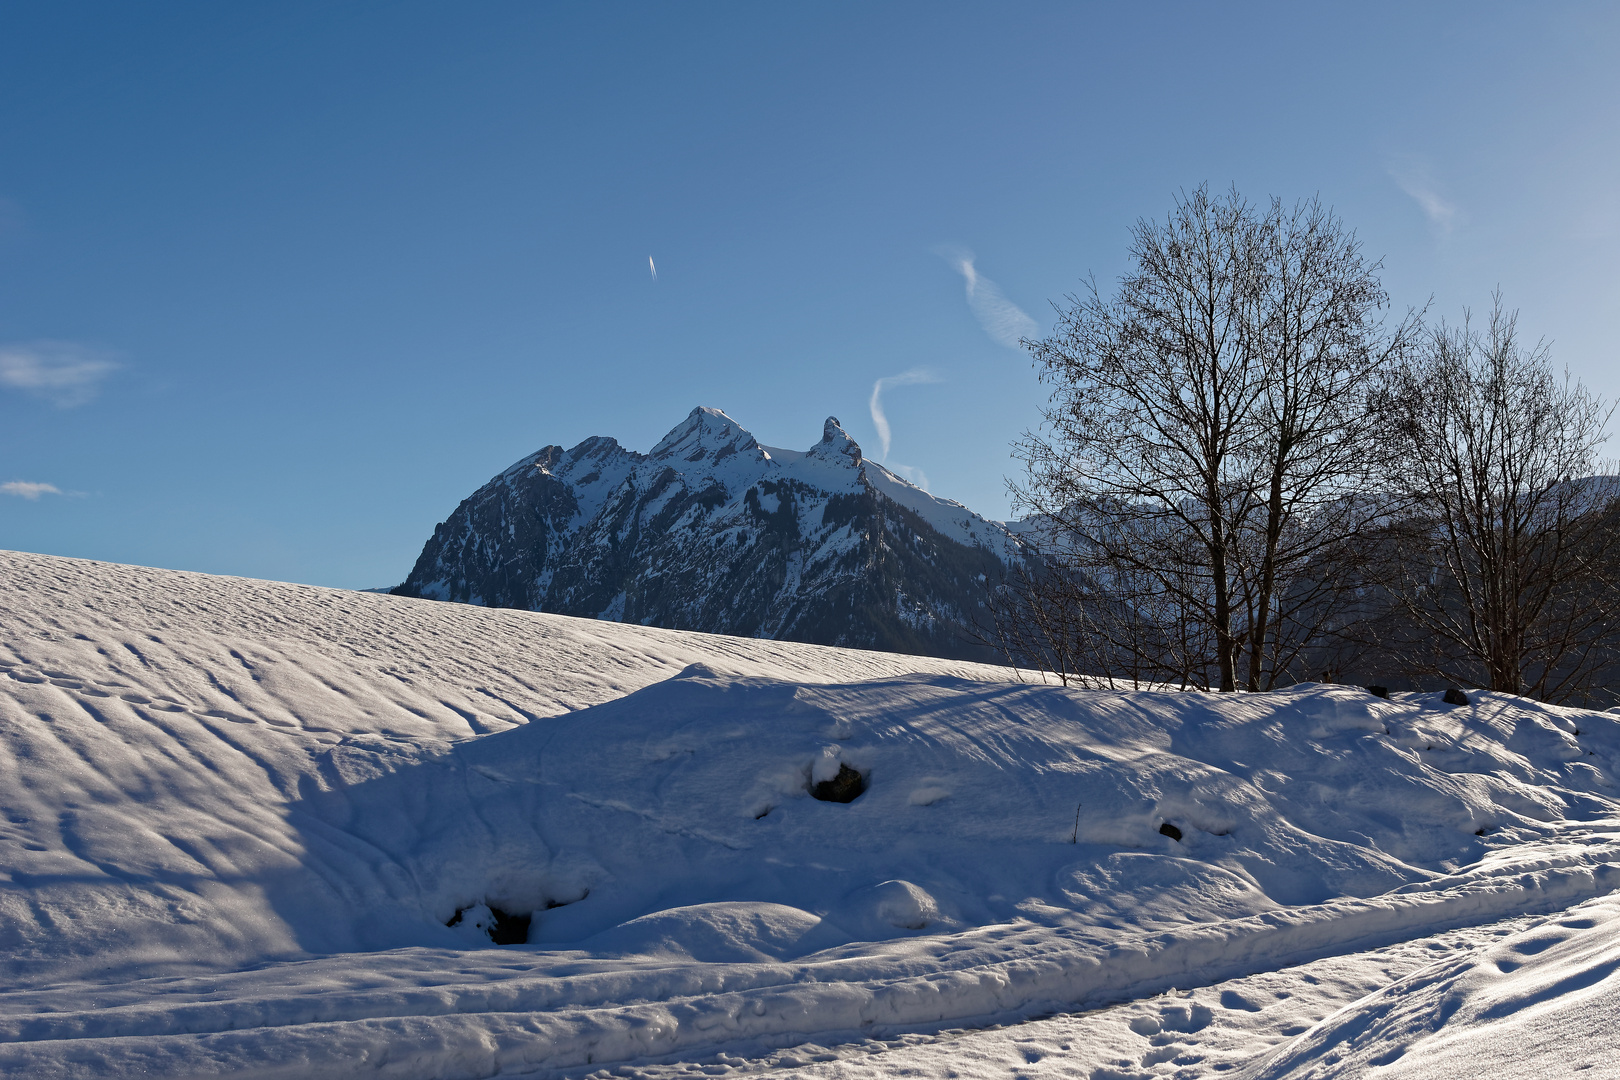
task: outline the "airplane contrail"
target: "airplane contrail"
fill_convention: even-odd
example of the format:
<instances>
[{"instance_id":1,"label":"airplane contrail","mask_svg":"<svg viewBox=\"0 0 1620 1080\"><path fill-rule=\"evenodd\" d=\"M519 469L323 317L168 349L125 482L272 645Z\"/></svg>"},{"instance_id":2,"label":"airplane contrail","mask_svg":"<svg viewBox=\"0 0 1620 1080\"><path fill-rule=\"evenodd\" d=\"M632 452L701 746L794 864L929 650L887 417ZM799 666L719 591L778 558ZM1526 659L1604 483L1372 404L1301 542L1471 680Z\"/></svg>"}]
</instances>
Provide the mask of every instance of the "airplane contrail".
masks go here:
<instances>
[{"instance_id":1,"label":"airplane contrail","mask_svg":"<svg viewBox=\"0 0 1620 1080\"><path fill-rule=\"evenodd\" d=\"M657 274L656 267L651 256L649 254L649 267L651 272L652 280L656 282L657 278Z\"/></svg>"},{"instance_id":2,"label":"airplane contrail","mask_svg":"<svg viewBox=\"0 0 1620 1080\"><path fill-rule=\"evenodd\" d=\"M1021 339L1038 337L1039 327L1035 321L1006 297L995 283L976 271L974 254L963 249L943 248L938 251L964 278L969 306L984 331L996 342L1013 349L1021 348Z\"/></svg>"},{"instance_id":3,"label":"airplane contrail","mask_svg":"<svg viewBox=\"0 0 1620 1080\"><path fill-rule=\"evenodd\" d=\"M918 368L896 375L877 379L874 383L869 405L870 413L881 443L881 451L880 460L886 462L891 443L891 429L882 402L883 391L891 386L938 382L938 378L927 370Z\"/></svg>"}]
</instances>

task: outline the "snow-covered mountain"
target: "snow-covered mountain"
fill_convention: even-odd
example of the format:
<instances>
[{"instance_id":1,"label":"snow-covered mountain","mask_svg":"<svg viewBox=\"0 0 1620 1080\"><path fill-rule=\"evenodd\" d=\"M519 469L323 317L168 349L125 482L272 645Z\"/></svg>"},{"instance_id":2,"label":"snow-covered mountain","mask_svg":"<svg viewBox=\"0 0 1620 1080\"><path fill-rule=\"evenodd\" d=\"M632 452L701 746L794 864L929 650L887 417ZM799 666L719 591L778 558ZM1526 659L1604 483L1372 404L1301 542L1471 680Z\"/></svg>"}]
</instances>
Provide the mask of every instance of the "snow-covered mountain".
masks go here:
<instances>
[{"instance_id":1,"label":"snow-covered mountain","mask_svg":"<svg viewBox=\"0 0 1620 1080\"><path fill-rule=\"evenodd\" d=\"M677 629L964 658L992 658L973 630L982 622L984 584L1021 556L1022 545L1006 527L920 489L866 458L834 417L826 420L821 440L806 452L766 447L719 409L696 408L647 454L626 449L612 438L592 437L569 450L550 445L516 463L471 495L435 531L405 583L393 591L406 596L574 615Z\"/></svg>"}]
</instances>

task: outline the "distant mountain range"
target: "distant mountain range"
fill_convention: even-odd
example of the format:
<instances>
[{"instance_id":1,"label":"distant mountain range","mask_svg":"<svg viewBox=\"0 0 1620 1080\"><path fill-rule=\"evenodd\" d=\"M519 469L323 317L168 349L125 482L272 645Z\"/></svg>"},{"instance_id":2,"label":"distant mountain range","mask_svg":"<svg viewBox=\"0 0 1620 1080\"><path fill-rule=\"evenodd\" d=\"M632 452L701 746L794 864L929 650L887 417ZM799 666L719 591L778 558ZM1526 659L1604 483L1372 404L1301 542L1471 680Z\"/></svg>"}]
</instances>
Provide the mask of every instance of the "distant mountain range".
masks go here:
<instances>
[{"instance_id":1,"label":"distant mountain range","mask_svg":"<svg viewBox=\"0 0 1620 1080\"><path fill-rule=\"evenodd\" d=\"M979 638L986 584L1023 557L1021 542L1006 526L924 491L867 459L834 417L826 420L821 441L805 452L766 447L719 409L696 408L647 454L626 449L610 437L591 437L571 449L550 445L516 463L472 494L434 532L398 595L726 634L974 659L996 659Z\"/></svg>"}]
</instances>

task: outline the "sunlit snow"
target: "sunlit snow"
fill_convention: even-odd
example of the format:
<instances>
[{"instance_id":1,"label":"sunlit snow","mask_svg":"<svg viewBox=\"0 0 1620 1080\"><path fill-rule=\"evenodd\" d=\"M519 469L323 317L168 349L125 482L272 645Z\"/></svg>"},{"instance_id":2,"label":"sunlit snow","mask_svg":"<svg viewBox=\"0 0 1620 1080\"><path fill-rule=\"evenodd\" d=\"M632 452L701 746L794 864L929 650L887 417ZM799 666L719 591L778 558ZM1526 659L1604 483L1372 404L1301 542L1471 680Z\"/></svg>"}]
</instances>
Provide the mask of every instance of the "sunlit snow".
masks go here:
<instances>
[{"instance_id":1,"label":"sunlit snow","mask_svg":"<svg viewBox=\"0 0 1620 1080\"><path fill-rule=\"evenodd\" d=\"M674 632L530 613L0 552L0 1073L33 1076L373 1076L437 1078L540 1074L669 1077L798 1070L808 1076L1614 1076L1620 871L1620 726L1616 717L1483 693L1456 709L1430 694L1381 699L1354 687L1307 685L1267 696L1085 691L1024 681L1006 669L913 657ZM856 773L865 789L849 803L818 801L811 789ZM496 945L489 931L524 916L527 943Z\"/></svg>"}]
</instances>

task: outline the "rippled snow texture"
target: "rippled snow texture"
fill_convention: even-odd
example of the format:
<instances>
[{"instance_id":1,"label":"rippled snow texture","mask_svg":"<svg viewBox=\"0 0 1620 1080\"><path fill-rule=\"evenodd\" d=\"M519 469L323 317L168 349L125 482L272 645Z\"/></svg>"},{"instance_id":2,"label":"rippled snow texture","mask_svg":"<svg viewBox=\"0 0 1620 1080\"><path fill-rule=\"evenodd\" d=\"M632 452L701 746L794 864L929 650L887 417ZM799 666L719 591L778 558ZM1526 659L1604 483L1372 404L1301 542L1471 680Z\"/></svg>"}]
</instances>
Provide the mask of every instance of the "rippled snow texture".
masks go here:
<instances>
[{"instance_id":1,"label":"rippled snow texture","mask_svg":"<svg viewBox=\"0 0 1620 1080\"><path fill-rule=\"evenodd\" d=\"M960 1075L1268 1075L1461 1075L1471 1061L1547 1077L1549 1058L1610 1067L1615 917L1606 895L1620 884L1616 717L1485 694L1456 710L1425 694L1380 700L1356 688L1309 686L1266 696L1091 691L1021 683L1006 668L702 635L288 585L0 552L0 1072L34 1076L167 1075L464 1077L615 1070L629 1076L804 1069ZM528 945L496 946L477 930L490 908L533 916ZM807 788L845 765L863 774L867 791L849 805L812 800Z\"/></svg>"}]
</instances>

